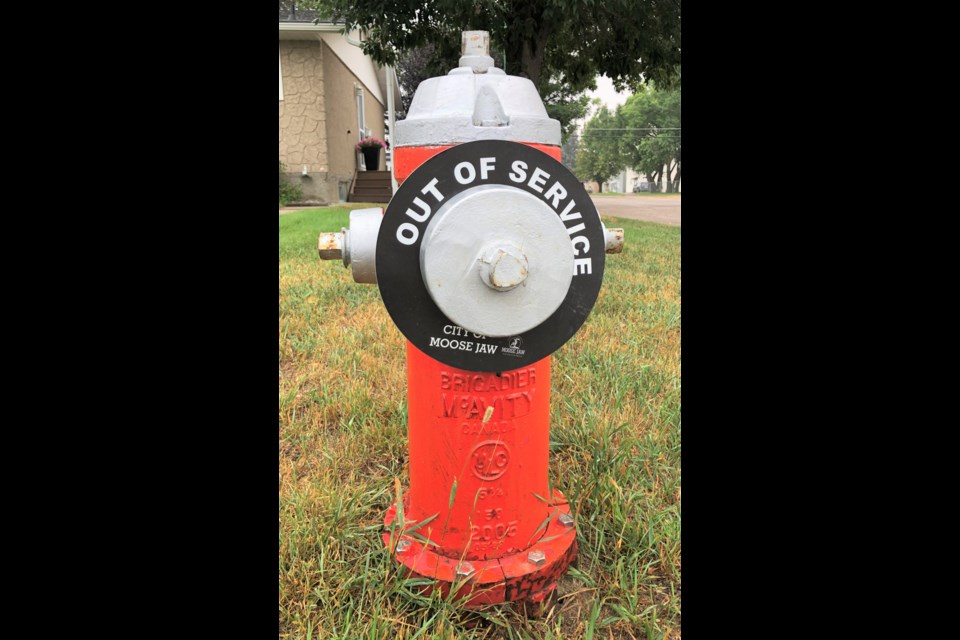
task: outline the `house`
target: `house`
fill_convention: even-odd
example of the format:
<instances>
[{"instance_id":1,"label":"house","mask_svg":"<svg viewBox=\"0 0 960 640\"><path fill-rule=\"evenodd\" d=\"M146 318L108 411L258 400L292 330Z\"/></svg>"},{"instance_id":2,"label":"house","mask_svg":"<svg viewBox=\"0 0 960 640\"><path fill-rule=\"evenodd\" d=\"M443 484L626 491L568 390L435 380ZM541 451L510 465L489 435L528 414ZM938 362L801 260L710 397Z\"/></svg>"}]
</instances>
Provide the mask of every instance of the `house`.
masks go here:
<instances>
[{"instance_id":1,"label":"house","mask_svg":"<svg viewBox=\"0 0 960 640\"><path fill-rule=\"evenodd\" d=\"M668 179L667 172L670 168L665 165L661 179L660 184L648 182L646 174L637 172L631 168L627 168L615 176L610 178L608 189L612 192L630 193L657 192L666 192ZM677 172L675 167L670 177L675 179ZM680 188L678 187L675 193L680 193Z\"/></svg>"},{"instance_id":2,"label":"house","mask_svg":"<svg viewBox=\"0 0 960 640\"><path fill-rule=\"evenodd\" d=\"M279 13L279 158L284 165L288 179L301 185L303 195L301 204L327 204L351 200L386 202L392 193L390 175L385 162L387 154L381 154L379 172L364 172L355 145L362 137L373 136L385 141L385 116L388 110L388 87L394 94L395 105L401 101L394 69L380 67L358 47L360 35L357 31L341 36L341 26L322 20L315 25L316 13L296 8L296 2L281 2ZM359 174L368 184L363 185L356 180Z\"/></svg>"},{"instance_id":3,"label":"house","mask_svg":"<svg viewBox=\"0 0 960 640\"><path fill-rule=\"evenodd\" d=\"M629 167L612 176L608 180L603 182L603 192L618 193L628 193L659 192L661 188L666 189L666 172L669 168L665 166L661 181L662 185L648 182L646 174L640 173ZM586 191L593 193L599 192L598 183L594 180L583 182ZM671 176L676 177L676 169ZM679 187L676 192L681 193Z\"/></svg>"}]
</instances>

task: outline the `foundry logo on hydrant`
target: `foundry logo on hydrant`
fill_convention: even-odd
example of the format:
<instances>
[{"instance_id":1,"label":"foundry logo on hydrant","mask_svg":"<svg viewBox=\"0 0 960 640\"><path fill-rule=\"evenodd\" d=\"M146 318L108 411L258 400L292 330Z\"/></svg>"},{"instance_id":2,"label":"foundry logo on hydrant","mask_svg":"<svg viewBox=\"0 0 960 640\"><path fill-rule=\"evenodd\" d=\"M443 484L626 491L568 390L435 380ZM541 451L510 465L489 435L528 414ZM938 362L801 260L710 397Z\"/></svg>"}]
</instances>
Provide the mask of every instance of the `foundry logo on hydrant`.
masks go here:
<instances>
[{"instance_id":1,"label":"foundry logo on hydrant","mask_svg":"<svg viewBox=\"0 0 960 640\"><path fill-rule=\"evenodd\" d=\"M517 357L521 357L525 354L525 350L521 349L523 342L522 337L516 336L510 339L509 346L501 348L501 353Z\"/></svg>"}]
</instances>

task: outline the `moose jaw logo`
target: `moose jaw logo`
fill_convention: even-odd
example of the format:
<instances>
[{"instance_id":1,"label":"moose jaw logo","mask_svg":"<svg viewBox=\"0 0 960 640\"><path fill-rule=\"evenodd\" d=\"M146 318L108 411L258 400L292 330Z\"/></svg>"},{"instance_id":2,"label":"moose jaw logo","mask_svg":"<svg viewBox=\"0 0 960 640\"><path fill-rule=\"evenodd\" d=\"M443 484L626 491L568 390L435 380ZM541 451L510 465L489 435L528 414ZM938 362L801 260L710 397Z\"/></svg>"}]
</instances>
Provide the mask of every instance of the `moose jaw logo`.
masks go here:
<instances>
[{"instance_id":1,"label":"moose jaw logo","mask_svg":"<svg viewBox=\"0 0 960 640\"><path fill-rule=\"evenodd\" d=\"M521 357L525 354L525 350L521 349L523 342L519 336L516 336L512 338L511 337L509 346L501 348L501 353L517 357Z\"/></svg>"}]
</instances>

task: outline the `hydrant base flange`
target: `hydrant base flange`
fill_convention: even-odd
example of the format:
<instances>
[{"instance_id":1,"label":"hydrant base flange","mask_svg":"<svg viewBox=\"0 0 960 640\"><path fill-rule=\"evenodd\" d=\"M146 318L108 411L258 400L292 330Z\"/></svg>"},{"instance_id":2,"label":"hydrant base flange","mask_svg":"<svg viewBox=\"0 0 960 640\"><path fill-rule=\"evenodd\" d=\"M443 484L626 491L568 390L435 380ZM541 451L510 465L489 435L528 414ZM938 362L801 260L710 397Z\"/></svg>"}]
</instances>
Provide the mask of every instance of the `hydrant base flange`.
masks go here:
<instances>
[{"instance_id":1,"label":"hydrant base flange","mask_svg":"<svg viewBox=\"0 0 960 640\"><path fill-rule=\"evenodd\" d=\"M550 519L529 546L519 552L485 560L471 560L452 558L437 553L432 546L423 541L438 537L443 526L439 517L420 529L415 522L403 526L397 519L397 504L390 505L385 517L385 530L382 535L384 544L410 577L434 579L436 583L420 587L425 594L438 588L444 598L453 591L457 600L468 598L466 606L471 608L491 604L524 601L529 604L539 604L556 589L558 582L577 555L576 526L562 523L560 515L569 523L571 516L569 506L561 492L554 490L553 501L549 503ZM409 498L404 495L405 513Z\"/></svg>"}]
</instances>

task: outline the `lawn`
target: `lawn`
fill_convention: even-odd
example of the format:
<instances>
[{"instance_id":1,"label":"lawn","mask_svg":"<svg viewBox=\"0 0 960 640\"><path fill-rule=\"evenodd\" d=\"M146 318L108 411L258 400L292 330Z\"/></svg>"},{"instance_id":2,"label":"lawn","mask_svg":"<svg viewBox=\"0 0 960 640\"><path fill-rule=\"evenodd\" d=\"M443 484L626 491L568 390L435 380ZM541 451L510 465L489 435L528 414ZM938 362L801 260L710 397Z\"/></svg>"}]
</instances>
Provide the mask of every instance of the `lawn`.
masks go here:
<instances>
[{"instance_id":1,"label":"lawn","mask_svg":"<svg viewBox=\"0 0 960 640\"><path fill-rule=\"evenodd\" d=\"M357 284L339 261L319 261L316 250L317 233L348 226L348 209L327 207L279 216L279 634L281 638L557 638L680 639L681 604L680 227L603 217L606 225L626 228L624 252L607 257L605 280L596 305L582 329L553 356L550 473L552 481L572 502L578 525L579 559L558 587L559 598L541 619L528 619L509 606L493 606L477 615L464 612L457 604L422 596L402 581L379 538L384 513L393 499L395 481L407 488L405 341L384 310L376 285Z\"/></svg>"}]
</instances>

